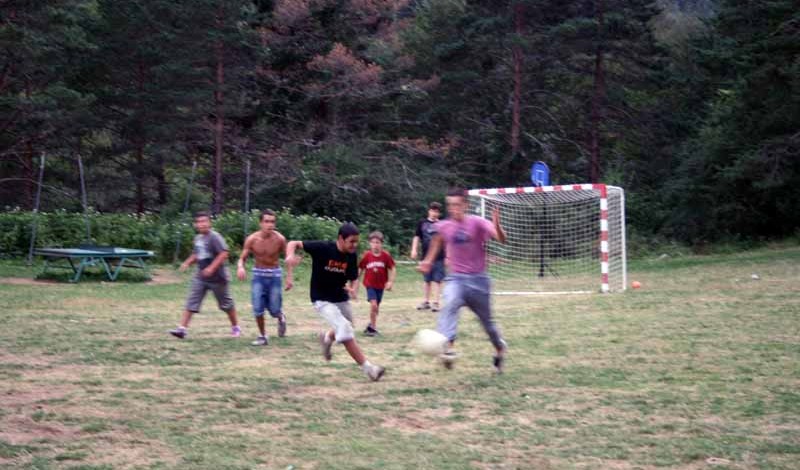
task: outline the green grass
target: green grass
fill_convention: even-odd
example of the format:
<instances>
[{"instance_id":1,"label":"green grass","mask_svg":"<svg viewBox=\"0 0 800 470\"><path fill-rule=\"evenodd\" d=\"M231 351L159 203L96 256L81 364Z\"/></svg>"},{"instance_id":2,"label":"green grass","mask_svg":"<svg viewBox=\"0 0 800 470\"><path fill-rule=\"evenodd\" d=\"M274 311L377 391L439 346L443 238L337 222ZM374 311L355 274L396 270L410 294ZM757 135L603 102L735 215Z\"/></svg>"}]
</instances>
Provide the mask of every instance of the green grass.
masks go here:
<instances>
[{"instance_id":1,"label":"green grass","mask_svg":"<svg viewBox=\"0 0 800 470\"><path fill-rule=\"evenodd\" d=\"M401 265L396 289L386 294L379 323L383 337L357 339L372 361L388 366L385 380L371 384L339 346L331 363L322 361L313 335L322 326L308 302L308 271L300 269L295 289L284 296L290 334L261 349L248 346L256 330L249 312L249 284L235 281L233 290L245 331L243 339L229 339L226 317L215 309L211 296L193 321L188 340L178 341L165 333L179 320L189 276L159 267L154 284L134 278L112 284L92 275L80 283L30 282L38 268L11 261L0 262L0 310L4 326L0 336L0 468L83 469L271 468L320 469L703 468L795 469L800 458L800 247L783 246L734 254L637 259L630 262L629 279L641 281L643 288L623 294L495 298L496 317L511 347L505 375L495 376L491 368L491 348L473 315L463 311L458 348L462 354L454 370L447 371L411 347L415 331L434 325L434 315L414 310L421 293L420 277L407 265ZM356 328L364 329L369 312L363 299L356 304Z\"/></svg>"}]
</instances>

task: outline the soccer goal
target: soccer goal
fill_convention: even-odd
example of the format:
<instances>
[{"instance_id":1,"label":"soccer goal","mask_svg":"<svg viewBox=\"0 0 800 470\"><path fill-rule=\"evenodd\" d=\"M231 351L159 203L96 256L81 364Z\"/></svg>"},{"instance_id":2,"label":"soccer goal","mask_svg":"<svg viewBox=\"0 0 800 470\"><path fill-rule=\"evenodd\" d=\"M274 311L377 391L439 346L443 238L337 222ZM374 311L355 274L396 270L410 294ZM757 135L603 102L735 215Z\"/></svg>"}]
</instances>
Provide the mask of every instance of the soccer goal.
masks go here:
<instances>
[{"instance_id":1,"label":"soccer goal","mask_svg":"<svg viewBox=\"0 0 800 470\"><path fill-rule=\"evenodd\" d=\"M624 194L622 188L600 184L571 185L469 190L470 212L490 220L494 209L500 208L502 226L507 236L506 244L490 241L487 251L487 265L494 282L495 294L508 294L618 292L626 289L626 256Z\"/></svg>"}]
</instances>

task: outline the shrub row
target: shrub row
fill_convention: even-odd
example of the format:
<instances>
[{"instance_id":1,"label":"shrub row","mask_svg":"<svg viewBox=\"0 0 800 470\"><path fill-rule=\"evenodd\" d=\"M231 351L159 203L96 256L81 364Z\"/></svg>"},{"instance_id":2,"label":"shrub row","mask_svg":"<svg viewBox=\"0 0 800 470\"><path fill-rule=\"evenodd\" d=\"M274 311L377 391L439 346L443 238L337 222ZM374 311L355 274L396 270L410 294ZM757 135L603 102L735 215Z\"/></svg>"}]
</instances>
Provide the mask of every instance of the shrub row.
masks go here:
<instances>
[{"instance_id":1,"label":"shrub row","mask_svg":"<svg viewBox=\"0 0 800 470\"><path fill-rule=\"evenodd\" d=\"M26 255L29 248L34 220L36 224L36 238L35 247L74 247L87 242L93 244L144 249L154 251L159 262L172 262L179 241L178 260L189 255L194 231L189 215L182 220L165 220L158 215L150 214L89 213L86 217L82 214L61 211L34 214L22 211L0 212L0 254L4 257L21 257ZM289 239L335 239L341 222L333 218L310 215L294 215L287 208L277 212L277 229ZM241 212L226 212L214 218L214 229L225 237L231 249L232 257L239 255L244 238L245 229L249 233L258 230L259 212L253 211L246 219ZM396 247L387 246L388 250L396 255ZM366 236L362 236L362 246L366 247Z\"/></svg>"}]
</instances>

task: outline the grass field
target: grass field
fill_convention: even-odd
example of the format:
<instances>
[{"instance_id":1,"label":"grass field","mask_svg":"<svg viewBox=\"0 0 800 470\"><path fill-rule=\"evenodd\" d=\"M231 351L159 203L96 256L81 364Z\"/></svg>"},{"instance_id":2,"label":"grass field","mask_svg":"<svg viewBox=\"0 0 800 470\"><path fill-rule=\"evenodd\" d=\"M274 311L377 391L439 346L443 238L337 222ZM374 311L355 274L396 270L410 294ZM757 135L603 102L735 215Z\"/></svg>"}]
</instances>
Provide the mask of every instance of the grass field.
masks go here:
<instances>
[{"instance_id":1,"label":"grass field","mask_svg":"<svg viewBox=\"0 0 800 470\"><path fill-rule=\"evenodd\" d=\"M388 367L384 381L371 384L339 346L331 363L324 363L313 335L322 327L307 299L308 272L299 272L296 289L284 296L290 334L261 349L248 345L257 331L249 311L248 284L233 283L245 334L240 340L228 337L227 321L208 298L202 313L195 317L188 340L176 340L166 333L178 320L189 278L162 266L154 282L102 282L90 279L77 285L30 281L35 270L7 260L0 267L0 468L60 469L175 468L242 469L341 469L684 468L800 468L800 246L783 246L732 255L633 260L628 278L642 282L643 288L625 294L495 298L496 316L510 344L506 373L497 377L491 370L491 347L471 313L462 315L459 346L462 356L452 372L413 350L412 334L435 323L433 313L414 311L422 285L409 265L402 265L397 288L386 295L379 324L383 337L358 339L372 361ZM358 330L365 326L369 307L363 300L356 304Z\"/></svg>"}]
</instances>

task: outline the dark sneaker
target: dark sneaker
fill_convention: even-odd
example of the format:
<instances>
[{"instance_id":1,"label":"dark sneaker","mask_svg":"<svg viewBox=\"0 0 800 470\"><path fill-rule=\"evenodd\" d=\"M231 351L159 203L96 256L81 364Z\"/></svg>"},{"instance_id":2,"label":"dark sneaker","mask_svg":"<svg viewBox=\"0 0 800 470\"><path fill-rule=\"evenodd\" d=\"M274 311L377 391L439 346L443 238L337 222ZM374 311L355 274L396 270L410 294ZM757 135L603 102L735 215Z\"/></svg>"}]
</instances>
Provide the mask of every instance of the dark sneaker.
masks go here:
<instances>
[{"instance_id":1,"label":"dark sneaker","mask_svg":"<svg viewBox=\"0 0 800 470\"><path fill-rule=\"evenodd\" d=\"M258 336L256 340L251 343L251 345L256 346L267 346L269 343L268 338L265 336Z\"/></svg>"},{"instance_id":2,"label":"dark sneaker","mask_svg":"<svg viewBox=\"0 0 800 470\"><path fill-rule=\"evenodd\" d=\"M287 327L285 316L286 315L281 315L278 319L278 336L281 337L285 337L286 333Z\"/></svg>"},{"instance_id":3,"label":"dark sneaker","mask_svg":"<svg viewBox=\"0 0 800 470\"><path fill-rule=\"evenodd\" d=\"M495 355L493 358L493 365L495 369L496 373L500 374L503 372L504 360L504 356L500 355Z\"/></svg>"},{"instance_id":4,"label":"dark sneaker","mask_svg":"<svg viewBox=\"0 0 800 470\"><path fill-rule=\"evenodd\" d=\"M439 357L444 367L449 370L452 369L457 359L458 355L455 351L451 350L441 354Z\"/></svg>"},{"instance_id":5,"label":"dark sneaker","mask_svg":"<svg viewBox=\"0 0 800 470\"><path fill-rule=\"evenodd\" d=\"M421 303L415 308L418 310L429 310L431 307L429 302L426 301Z\"/></svg>"},{"instance_id":6,"label":"dark sneaker","mask_svg":"<svg viewBox=\"0 0 800 470\"><path fill-rule=\"evenodd\" d=\"M431 311L434 312L438 312L440 309L439 303L438 302L434 302L431 307Z\"/></svg>"},{"instance_id":7,"label":"dark sneaker","mask_svg":"<svg viewBox=\"0 0 800 470\"><path fill-rule=\"evenodd\" d=\"M365 336L369 336L373 337L378 335L379 333L377 329L376 329L371 326L367 326L364 331Z\"/></svg>"},{"instance_id":8,"label":"dark sneaker","mask_svg":"<svg viewBox=\"0 0 800 470\"><path fill-rule=\"evenodd\" d=\"M318 336L319 341L321 346L322 355L326 361L330 361L332 358L332 354L331 350L333 342L328 336L326 332L321 332Z\"/></svg>"},{"instance_id":9,"label":"dark sneaker","mask_svg":"<svg viewBox=\"0 0 800 470\"><path fill-rule=\"evenodd\" d=\"M505 341L501 339L502 349L502 354L496 354L493 358L493 364L495 371L499 374L503 373L504 361L504 357L507 350L507 345Z\"/></svg>"},{"instance_id":10,"label":"dark sneaker","mask_svg":"<svg viewBox=\"0 0 800 470\"><path fill-rule=\"evenodd\" d=\"M365 371L366 375L373 381L379 381L385 373L385 368L381 366L376 365L372 365L367 371Z\"/></svg>"},{"instance_id":11,"label":"dark sneaker","mask_svg":"<svg viewBox=\"0 0 800 470\"><path fill-rule=\"evenodd\" d=\"M174 336L180 339L184 339L187 335L187 330L184 328L179 327L172 330L169 330L169 333Z\"/></svg>"}]
</instances>

